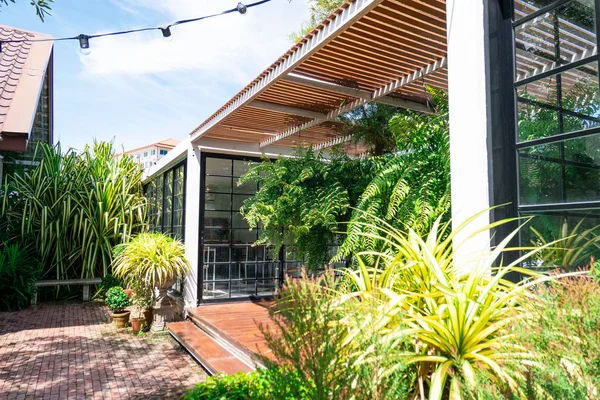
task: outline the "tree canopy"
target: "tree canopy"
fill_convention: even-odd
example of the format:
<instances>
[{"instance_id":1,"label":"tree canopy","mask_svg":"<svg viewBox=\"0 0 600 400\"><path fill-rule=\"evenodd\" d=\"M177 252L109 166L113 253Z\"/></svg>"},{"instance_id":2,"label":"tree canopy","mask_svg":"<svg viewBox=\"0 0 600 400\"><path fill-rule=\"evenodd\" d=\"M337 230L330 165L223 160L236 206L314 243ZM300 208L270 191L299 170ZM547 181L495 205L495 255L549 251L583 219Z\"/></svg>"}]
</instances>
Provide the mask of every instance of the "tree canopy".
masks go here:
<instances>
[{"instance_id":1,"label":"tree canopy","mask_svg":"<svg viewBox=\"0 0 600 400\"><path fill-rule=\"evenodd\" d=\"M49 3L53 3L55 0L30 0L30 4L35 7L36 11L36 15L44 22L46 16L51 16L50 12L51 8ZM0 9L9 5L9 2L15 4L17 0L0 0Z\"/></svg>"},{"instance_id":2,"label":"tree canopy","mask_svg":"<svg viewBox=\"0 0 600 400\"><path fill-rule=\"evenodd\" d=\"M344 3L344 0L307 0L309 5L310 15L309 20L304 22L299 30L290 34L290 39L294 42L299 42L305 35L309 33L336 9Z\"/></svg>"}]
</instances>

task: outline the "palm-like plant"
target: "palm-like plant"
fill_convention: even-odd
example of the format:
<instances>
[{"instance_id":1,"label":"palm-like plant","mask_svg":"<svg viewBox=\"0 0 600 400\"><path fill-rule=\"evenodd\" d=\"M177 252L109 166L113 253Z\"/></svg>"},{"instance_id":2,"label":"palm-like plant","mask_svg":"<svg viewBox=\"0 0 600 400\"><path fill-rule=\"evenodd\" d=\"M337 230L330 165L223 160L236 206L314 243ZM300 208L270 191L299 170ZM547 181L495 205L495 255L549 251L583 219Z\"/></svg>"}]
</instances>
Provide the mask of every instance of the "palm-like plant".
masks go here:
<instances>
[{"instance_id":1,"label":"palm-like plant","mask_svg":"<svg viewBox=\"0 0 600 400\"><path fill-rule=\"evenodd\" d=\"M385 343L402 345L403 362L416 365L419 385L414 397L435 400L444 398L461 399L461 382L474 383L476 372L486 375L493 381L505 383L518 392L513 366L533 362L533 356L524 350L508 329L517 319L527 317L521 310L521 304L532 293L526 289L551 278L517 267L521 262L554 243L549 243L539 248L522 248L526 253L516 261L505 266L494 267L512 238L518 234L520 228L514 231L487 255L479 256L474 267L469 269L455 263L455 252L462 244L453 243L455 237L482 213L476 215L450 233L450 223L442 224L438 219L425 239L413 231L403 233L382 220L371 217L382 233L376 239L386 243L390 251L383 253L369 251L358 254L359 270L346 272L340 288L339 304L374 301L379 305L371 316L362 321L376 327L381 334ZM360 335L364 328L350 324L347 343L360 342ZM529 278L519 283L511 282L504 278L511 272L517 272ZM365 254L375 259L377 263L368 268L362 260ZM508 221L502 221L478 230L469 237ZM360 362L370 362L371 353L367 348ZM407 337L413 339L413 347L407 350L405 345Z\"/></svg>"},{"instance_id":2,"label":"palm-like plant","mask_svg":"<svg viewBox=\"0 0 600 400\"><path fill-rule=\"evenodd\" d=\"M169 306L162 303L167 299L166 292L167 288L173 284L176 277L181 276L189 272L190 266L185 256L185 247L183 243L161 233L142 233L134 238L128 243L116 247L113 265L114 275L125 280L126 282L141 281L152 288L158 288L158 295L154 304L154 318L152 330L164 330L165 323L171 316L172 311Z\"/></svg>"}]
</instances>

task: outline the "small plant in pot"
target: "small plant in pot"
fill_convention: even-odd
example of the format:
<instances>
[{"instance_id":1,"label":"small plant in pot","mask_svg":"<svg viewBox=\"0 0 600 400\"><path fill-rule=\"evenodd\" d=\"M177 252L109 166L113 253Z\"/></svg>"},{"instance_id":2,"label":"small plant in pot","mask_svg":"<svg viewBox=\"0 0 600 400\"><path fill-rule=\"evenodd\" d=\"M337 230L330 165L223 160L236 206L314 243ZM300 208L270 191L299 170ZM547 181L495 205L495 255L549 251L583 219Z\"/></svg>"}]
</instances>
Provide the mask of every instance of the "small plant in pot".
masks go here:
<instances>
[{"instance_id":1,"label":"small plant in pot","mask_svg":"<svg viewBox=\"0 0 600 400\"><path fill-rule=\"evenodd\" d=\"M130 304L127 294L124 291L122 287L116 286L109 289L106 294L105 303L112 311L112 316L114 324L118 328L122 328L126 326L128 322L129 318L130 312L124 309Z\"/></svg>"},{"instance_id":2,"label":"small plant in pot","mask_svg":"<svg viewBox=\"0 0 600 400\"><path fill-rule=\"evenodd\" d=\"M130 282L132 289L132 293L131 302L133 307L133 315L131 319L131 324L133 333L138 334L144 324L144 328L148 328L152 322L152 307L154 299L152 287L142 280L134 280Z\"/></svg>"},{"instance_id":3,"label":"small plant in pot","mask_svg":"<svg viewBox=\"0 0 600 400\"><path fill-rule=\"evenodd\" d=\"M135 280L144 282L151 288L156 288L158 294L154 297L152 331L158 331L164 330L167 322L174 318L174 305L167 295L167 289L174 284L176 278L183 275L189 271L190 267L185 255L185 247L182 242L160 233L144 233L135 237L128 243L118 246L115 250L115 257L113 265L115 275L130 282Z\"/></svg>"}]
</instances>

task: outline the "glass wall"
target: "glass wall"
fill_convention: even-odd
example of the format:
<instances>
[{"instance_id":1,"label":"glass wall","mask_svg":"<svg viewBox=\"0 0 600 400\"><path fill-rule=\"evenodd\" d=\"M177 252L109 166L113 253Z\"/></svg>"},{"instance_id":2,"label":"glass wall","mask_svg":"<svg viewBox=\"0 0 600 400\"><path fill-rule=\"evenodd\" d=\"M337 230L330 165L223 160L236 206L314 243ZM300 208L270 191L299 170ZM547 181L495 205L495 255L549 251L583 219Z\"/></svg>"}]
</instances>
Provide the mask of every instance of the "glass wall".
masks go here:
<instances>
[{"instance_id":1,"label":"glass wall","mask_svg":"<svg viewBox=\"0 0 600 400\"><path fill-rule=\"evenodd\" d=\"M519 214L536 216L529 229L524 230L521 235L522 245L538 245L572 235L578 237L562 244L566 247L577 248L577 252L550 250L540 256L539 264L570 268L589 264L591 254L600 257L598 242L594 239L600 234L600 130L600 93L598 45L598 15L600 0L551 1L547 0L514 0L514 35L515 65L514 84L516 98Z\"/></svg>"},{"instance_id":2,"label":"glass wall","mask_svg":"<svg viewBox=\"0 0 600 400\"><path fill-rule=\"evenodd\" d=\"M281 254L275 254L272 247L264 246L253 246L260 234L260 230L251 230L239 211L245 199L250 197L259 189L255 183L239 184L239 177L246 172L250 161L258 161L227 156L203 154L203 174L201 207L202 215L202 285L201 299L206 300L268 296L274 294L282 275L282 267Z\"/></svg>"},{"instance_id":3,"label":"glass wall","mask_svg":"<svg viewBox=\"0 0 600 400\"><path fill-rule=\"evenodd\" d=\"M148 218L149 228L150 232L160 232L171 235L173 237L184 241L185 209L185 172L186 166L185 161L156 177L145 185L145 195L149 203Z\"/></svg>"},{"instance_id":4,"label":"glass wall","mask_svg":"<svg viewBox=\"0 0 600 400\"><path fill-rule=\"evenodd\" d=\"M184 160L173 168L159 175L145 185L144 189L146 197L149 203L148 216L149 232L162 232L185 242L185 189L186 161ZM172 289L179 294L183 293L183 279L179 278Z\"/></svg>"}]
</instances>

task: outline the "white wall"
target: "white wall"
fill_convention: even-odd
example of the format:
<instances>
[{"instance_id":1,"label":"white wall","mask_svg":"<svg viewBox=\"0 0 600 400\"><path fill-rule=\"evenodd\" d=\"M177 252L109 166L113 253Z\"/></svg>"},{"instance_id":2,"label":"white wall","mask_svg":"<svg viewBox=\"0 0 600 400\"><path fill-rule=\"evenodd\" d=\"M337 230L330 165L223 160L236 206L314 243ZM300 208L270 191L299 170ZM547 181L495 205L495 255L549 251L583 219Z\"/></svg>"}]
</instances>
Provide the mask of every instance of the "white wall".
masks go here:
<instances>
[{"instance_id":1,"label":"white wall","mask_svg":"<svg viewBox=\"0 0 600 400\"><path fill-rule=\"evenodd\" d=\"M199 255L198 246L199 240L200 196L200 178L201 174L200 155L200 149L187 141L187 157L185 213L185 232L186 254L191 266L191 272L185 276L184 290L185 308L196 307L197 303L197 299Z\"/></svg>"},{"instance_id":2,"label":"white wall","mask_svg":"<svg viewBox=\"0 0 600 400\"><path fill-rule=\"evenodd\" d=\"M484 0L447 0L448 72L450 120L451 187L453 227L456 228L471 216L490 207L488 165L488 133L486 81L486 59L484 17ZM489 251L490 245L489 232L484 232L471 239L458 249L456 261L468 268L474 266L471 262L479 253ZM470 228L456 238L455 245L463 241L479 228L489 224L490 216L487 212L472 223Z\"/></svg>"}]
</instances>

